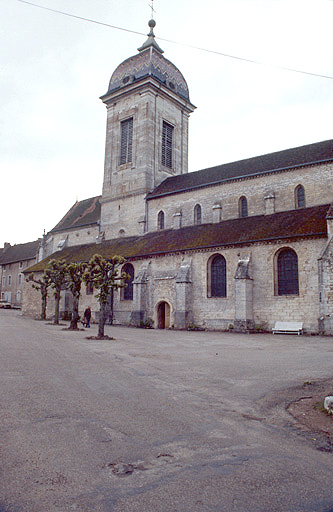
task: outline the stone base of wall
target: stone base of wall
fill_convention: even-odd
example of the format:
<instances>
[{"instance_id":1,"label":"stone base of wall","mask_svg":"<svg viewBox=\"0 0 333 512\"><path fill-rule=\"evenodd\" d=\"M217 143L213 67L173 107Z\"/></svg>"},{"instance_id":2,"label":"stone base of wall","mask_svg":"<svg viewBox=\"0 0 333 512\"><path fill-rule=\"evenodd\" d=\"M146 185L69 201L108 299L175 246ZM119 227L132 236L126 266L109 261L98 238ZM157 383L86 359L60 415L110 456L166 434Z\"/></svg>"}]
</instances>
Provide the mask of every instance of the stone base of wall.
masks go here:
<instances>
[{"instance_id":1,"label":"stone base of wall","mask_svg":"<svg viewBox=\"0 0 333 512\"><path fill-rule=\"evenodd\" d=\"M192 315L190 312L186 311L176 311L174 321L175 319L175 328L178 329L186 329L190 324L192 320Z\"/></svg>"},{"instance_id":2,"label":"stone base of wall","mask_svg":"<svg viewBox=\"0 0 333 512\"><path fill-rule=\"evenodd\" d=\"M235 319L234 324L233 332L249 332L253 330L254 328L254 324L253 320L236 320Z\"/></svg>"},{"instance_id":3,"label":"stone base of wall","mask_svg":"<svg viewBox=\"0 0 333 512\"><path fill-rule=\"evenodd\" d=\"M326 317L322 318L322 317L318 319L318 330L320 335L333 335L333 317L329 316L331 317Z\"/></svg>"},{"instance_id":4,"label":"stone base of wall","mask_svg":"<svg viewBox=\"0 0 333 512\"><path fill-rule=\"evenodd\" d=\"M130 321L130 325L139 326L140 326L140 323L144 321L145 316L145 312L143 311L137 310L139 311L132 311Z\"/></svg>"}]
</instances>

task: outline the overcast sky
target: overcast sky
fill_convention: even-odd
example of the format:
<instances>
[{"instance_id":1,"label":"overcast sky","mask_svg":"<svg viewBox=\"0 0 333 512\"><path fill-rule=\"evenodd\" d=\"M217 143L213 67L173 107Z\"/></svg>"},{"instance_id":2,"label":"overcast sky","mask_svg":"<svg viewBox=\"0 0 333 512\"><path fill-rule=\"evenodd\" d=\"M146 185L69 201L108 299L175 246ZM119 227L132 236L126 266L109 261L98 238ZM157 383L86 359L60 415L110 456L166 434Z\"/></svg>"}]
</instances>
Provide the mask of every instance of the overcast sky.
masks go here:
<instances>
[{"instance_id":1,"label":"overcast sky","mask_svg":"<svg viewBox=\"0 0 333 512\"><path fill-rule=\"evenodd\" d=\"M181 70L189 86L191 100L197 107L190 120L189 172L223 163L332 138L333 80L251 63L166 42L162 38L272 65L333 77L333 46L332 42L333 0L154 0L156 25L155 32L157 41L164 50L164 55ZM103 176L106 110L99 97L106 92L112 72L124 59L135 54L146 39L145 35L133 34L48 11L16 0L0 0L0 92L1 96L0 137L1 201L0 248L4 242L22 243L42 237L43 230L50 231L75 202L101 193ZM42 6L146 34L151 13L148 0L30 0Z\"/></svg>"}]
</instances>

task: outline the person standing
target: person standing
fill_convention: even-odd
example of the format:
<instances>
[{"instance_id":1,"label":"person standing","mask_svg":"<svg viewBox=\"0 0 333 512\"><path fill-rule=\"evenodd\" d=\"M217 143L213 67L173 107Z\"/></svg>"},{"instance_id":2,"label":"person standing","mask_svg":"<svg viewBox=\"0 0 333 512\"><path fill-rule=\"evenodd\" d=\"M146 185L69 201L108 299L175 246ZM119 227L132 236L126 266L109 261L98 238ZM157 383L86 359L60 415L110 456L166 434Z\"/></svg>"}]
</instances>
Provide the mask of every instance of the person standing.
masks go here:
<instances>
[{"instance_id":1,"label":"person standing","mask_svg":"<svg viewBox=\"0 0 333 512\"><path fill-rule=\"evenodd\" d=\"M88 306L85 311L84 314L85 327L90 328L91 311L91 310L90 306Z\"/></svg>"}]
</instances>

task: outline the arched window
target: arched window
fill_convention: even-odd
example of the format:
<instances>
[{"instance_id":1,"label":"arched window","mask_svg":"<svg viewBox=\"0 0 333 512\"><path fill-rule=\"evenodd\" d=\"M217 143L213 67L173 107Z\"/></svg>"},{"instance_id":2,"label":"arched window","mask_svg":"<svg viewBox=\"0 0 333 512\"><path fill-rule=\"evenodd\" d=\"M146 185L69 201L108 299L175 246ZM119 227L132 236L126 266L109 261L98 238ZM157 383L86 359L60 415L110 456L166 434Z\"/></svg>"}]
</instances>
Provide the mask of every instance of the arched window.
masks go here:
<instances>
[{"instance_id":1,"label":"arched window","mask_svg":"<svg viewBox=\"0 0 333 512\"><path fill-rule=\"evenodd\" d=\"M164 219L164 212L162 211L161 210L158 214L158 229L160 230L164 229L165 224Z\"/></svg>"},{"instance_id":2,"label":"arched window","mask_svg":"<svg viewBox=\"0 0 333 512\"><path fill-rule=\"evenodd\" d=\"M239 217L247 217L248 215L248 209L247 200L245 196L241 196L239 200Z\"/></svg>"},{"instance_id":3,"label":"arched window","mask_svg":"<svg viewBox=\"0 0 333 512\"><path fill-rule=\"evenodd\" d=\"M194 209L194 224L201 224L202 220L202 215L201 206L198 204L197 204Z\"/></svg>"},{"instance_id":4,"label":"arched window","mask_svg":"<svg viewBox=\"0 0 333 512\"><path fill-rule=\"evenodd\" d=\"M301 208L305 207L305 190L303 186L302 185L298 185L295 190L295 204L296 208Z\"/></svg>"},{"instance_id":5,"label":"arched window","mask_svg":"<svg viewBox=\"0 0 333 512\"><path fill-rule=\"evenodd\" d=\"M287 248L281 250L277 255L277 295L298 295L299 291L298 270L298 260L296 252L293 249Z\"/></svg>"},{"instance_id":6,"label":"arched window","mask_svg":"<svg viewBox=\"0 0 333 512\"><path fill-rule=\"evenodd\" d=\"M220 254L216 254L209 260L208 265L208 296L213 297L227 297L226 274L226 261L224 257Z\"/></svg>"},{"instance_id":7,"label":"arched window","mask_svg":"<svg viewBox=\"0 0 333 512\"><path fill-rule=\"evenodd\" d=\"M126 263L122 268L122 272L125 272L129 277L124 282L128 285L123 288L123 292L122 296L123 300L133 300L133 289L134 271L134 267L130 263Z\"/></svg>"}]
</instances>

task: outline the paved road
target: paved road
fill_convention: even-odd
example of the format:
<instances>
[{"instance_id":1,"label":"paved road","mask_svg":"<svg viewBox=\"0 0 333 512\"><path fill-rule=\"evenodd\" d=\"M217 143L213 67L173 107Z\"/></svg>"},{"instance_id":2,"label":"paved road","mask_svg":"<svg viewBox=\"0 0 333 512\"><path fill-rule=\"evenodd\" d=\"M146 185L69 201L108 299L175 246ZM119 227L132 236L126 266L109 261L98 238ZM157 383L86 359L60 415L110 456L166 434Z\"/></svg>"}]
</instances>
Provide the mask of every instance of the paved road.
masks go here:
<instances>
[{"instance_id":1,"label":"paved road","mask_svg":"<svg viewBox=\"0 0 333 512\"><path fill-rule=\"evenodd\" d=\"M284 409L285 389L310 380L332 376L333 338L144 330L108 326L107 333L115 337L114 341L88 341L86 335L96 333L96 326L84 332L70 332L61 327L23 318L15 311L0 311L0 370L1 400L0 423L1 455L0 512L192 512L333 511L332 478L333 454L318 449L318 443L293 428L291 418Z\"/></svg>"}]
</instances>

